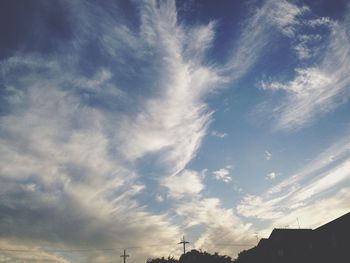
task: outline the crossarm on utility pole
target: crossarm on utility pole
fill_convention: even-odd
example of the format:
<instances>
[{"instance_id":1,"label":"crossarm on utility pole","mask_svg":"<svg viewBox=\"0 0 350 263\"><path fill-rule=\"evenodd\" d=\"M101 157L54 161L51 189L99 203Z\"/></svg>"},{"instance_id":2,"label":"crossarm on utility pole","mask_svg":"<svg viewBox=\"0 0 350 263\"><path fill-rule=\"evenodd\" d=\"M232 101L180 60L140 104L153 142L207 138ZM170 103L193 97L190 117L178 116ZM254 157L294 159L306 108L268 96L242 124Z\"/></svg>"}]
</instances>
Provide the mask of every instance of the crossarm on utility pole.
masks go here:
<instances>
[{"instance_id":1,"label":"crossarm on utility pole","mask_svg":"<svg viewBox=\"0 0 350 263\"><path fill-rule=\"evenodd\" d=\"M122 257L123 257L123 262L126 263L126 258L130 256L126 254L126 250L124 248L124 252L123 255L119 256Z\"/></svg>"},{"instance_id":2,"label":"crossarm on utility pole","mask_svg":"<svg viewBox=\"0 0 350 263\"><path fill-rule=\"evenodd\" d=\"M177 244L183 244L183 252L185 255L186 251L186 244L189 244L191 242L185 241L185 237L183 235L183 239Z\"/></svg>"}]
</instances>

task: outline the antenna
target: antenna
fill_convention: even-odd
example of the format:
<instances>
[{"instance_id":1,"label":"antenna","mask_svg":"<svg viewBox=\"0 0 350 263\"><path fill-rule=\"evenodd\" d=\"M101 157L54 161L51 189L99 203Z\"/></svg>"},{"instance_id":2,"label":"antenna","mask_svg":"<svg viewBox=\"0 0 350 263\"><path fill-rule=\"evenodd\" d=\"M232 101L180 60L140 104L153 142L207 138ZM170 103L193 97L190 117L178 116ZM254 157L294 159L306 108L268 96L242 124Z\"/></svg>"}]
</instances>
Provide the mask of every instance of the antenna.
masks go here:
<instances>
[{"instance_id":1,"label":"antenna","mask_svg":"<svg viewBox=\"0 0 350 263\"><path fill-rule=\"evenodd\" d=\"M123 257L123 262L125 263L126 262L126 258L130 256L126 254L126 250L124 248L124 252L123 255L119 256L122 257Z\"/></svg>"},{"instance_id":2,"label":"antenna","mask_svg":"<svg viewBox=\"0 0 350 263\"><path fill-rule=\"evenodd\" d=\"M257 232L256 231L254 236L256 237L257 243L258 245L259 241L259 236Z\"/></svg>"},{"instance_id":3,"label":"antenna","mask_svg":"<svg viewBox=\"0 0 350 263\"><path fill-rule=\"evenodd\" d=\"M297 216L297 220L299 229L300 229L300 225L298 217Z\"/></svg>"},{"instance_id":4,"label":"antenna","mask_svg":"<svg viewBox=\"0 0 350 263\"><path fill-rule=\"evenodd\" d=\"M183 239L177 244L183 244L183 252L185 255L186 252L186 248L185 250L186 244L190 243L191 242L185 241L185 237L183 235Z\"/></svg>"}]
</instances>

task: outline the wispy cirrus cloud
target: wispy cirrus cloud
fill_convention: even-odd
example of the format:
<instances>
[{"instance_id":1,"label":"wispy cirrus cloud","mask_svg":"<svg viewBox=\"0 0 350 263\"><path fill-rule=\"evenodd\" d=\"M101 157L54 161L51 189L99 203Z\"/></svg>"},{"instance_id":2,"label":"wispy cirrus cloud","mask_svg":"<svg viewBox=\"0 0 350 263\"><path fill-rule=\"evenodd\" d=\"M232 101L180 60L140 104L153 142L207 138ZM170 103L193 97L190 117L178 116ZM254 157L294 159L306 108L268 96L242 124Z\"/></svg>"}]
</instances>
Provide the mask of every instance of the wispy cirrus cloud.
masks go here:
<instances>
[{"instance_id":1,"label":"wispy cirrus cloud","mask_svg":"<svg viewBox=\"0 0 350 263\"><path fill-rule=\"evenodd\" d=\"M300 181L304 180L313 176L313 175L323 173L333 165L343 161L347 159L349 155L350 145L347 134L344 137L340 138L336 141L314 158L306 165L301 169L293 175L272 187L269 191L270 194L273 194L281 192L293 186L293 184L296 184Z\"/></svg>"},{"instance_id":2,"label":"wispy cirrus cloud","mask_svg":"<svg viewBox=\"0 0 350 263\"><path fill-rule=\"evenodd\" d=\"M2 249L0 257L1 262L37 262L42 263L46 262L59 263L67 263L70 262L61 257L52 253L43 251L39 248L34 249L31 247L16 244L15 242L8 242L8 240L0 240L0 245Z\"/></svg>"},{"instance_id":3,"label":"wispy cirrus cloud","mask_svg":"<svg viewBox=\"0 0 350 263\"><path fill-rule=\"evenodd\" d=\"M332 22L326 18L321 18L316 20L306 21L313 27L325 26L330 31L329 36L326 40L325 51L318 54L321 64L305 67L295 68L295 76L290 80L285 82L271 81L261 83L262 89L275 91L279 90L285 93L284 97L279 105L273 109L273 117L275 120L275 129L291 130L295 130L307 125L314 121L316 117L322 116L332 111L342 104L348 101L349 95L350 80L346 70L349 68L350 55L349 46L350 41L347 29L349 24L348 20L341 22ZM320 41L320 37L316 35L303 35L300 43L295 46L298 56L302 59L310 57L314 49L318 46L308 47L306 43L313 40Z\"/></svg>"},{"instance_id":4,"label":"wispy cirrus cloud","mask_svg":"<svg viewBox=\"0 0 350 263\"><path fill-rule=\"evenodd\" d=\"M223 132L215 131L215 130L211 132L210 135L216 137L220 138L221 139L222 139L228 136L228 134Z\"/></svg>"},{"instance_id":5,"label":"wispy cirrus cloud","mask_svg":"<svg viewBox=\"0 0 350 263\"><path fill-rule=\"evenodd\" d=\"M194 244L196 248L205 249L206 251L215 252L218 246L228 244L246 244L246 247L251 246L253 237L253 230L251 224L242 222L240 218L235 214L234 209L228 208L224 208L218 198L198 198L189 203L185 203L179 204L176 208L176 213L183 217L184 227L189 228L200 225L205 227L205 231L203 231L198 239ZM231 254L228 247L221 247L220 250L224 253ZM235 247L235 255L243 247Z\"/></svg>"},{"instance_id":6,"label":"wispy cirrus cloud","mask_svg":"<svg viewBox=\"0 0 350 263\"><path fill-rule=\"evenodd\" d=\"M226 65L222 70L227 74L231 74L231 81L237 80L244 76L254 66L261 56L268 51L268 47L274 37L273 33L276 32L280 34L279 36L293 37L296 29L300 22L298 18L308 11L308 7L302 6L300 7L288 1L284 1L269 0L264 2L261 6L252 10L252 14L250 18L246 20L242 28L241 34Z\"/></svg>"},{"instance_id":7,"label":"wispy cirrus cloud","mask_svg":"<svg viewBox=\"0 0 350 263\"><path fill-rule=\"evenodd\" d=\"M269 0L253 10L251 15L242 25L239 37L226 64L220 65L205 60L214 42L219 23L213 20L203 24L186 25L179 21L175 1L133 1L128 8L133 19L128 19L118 3L110 2L100 5L77 1L68 4L67 22L71 28L70 38L64 46L58 45L53 53L16 52L1 61L1 101L7 107L0 107L0 183L0 238L12 240L18 246L29 247L38 246L36 261L42 260L39 255L60 262L70 261L51 254L47 247L78 248L139 246L139 250L132 255L136 261L161 253L167 253L167 248L149 252L145 245L151 240L166 244L173 243L180 235L180 227L187 229L200 225L206 228L195 243L196 247L216 251L217 236L221 236L220 243L250 242L253 236L251 225L243 221L238 215L273 220L277 218L286 221L285 206L301 214L314 202L313 198L348 180L345 143L336 150L331 149L327 160L321 156L300 172L272 187L262 196L249 195L235 208L225 208L219 198L205 196L207 168L200 173L188 167L200 148L212 121L214 112L207 104L208 96L241 78L251 70L265 52L274 37L289 38L297 37L298 41L294 48L299 58L305 60L318 54L310 47L319 37L301 36L297 31L304 13L309 12L307 8L285 1ZM318 104L324 112L329 111L345 89L348 79L344 71L348 65L348 50L341 45L347 44L346 26L325 19L308 20L310 27L324 26L331 29L329 48L321 65L297 70L295 79L287 82L268 81L262 86L268 90L279 90L286 93L285 99L275 110L278 127L285 129L303 125L316 114ZM338 203L342 212L348 197L344 190L337 197L339 201L325 197L322 208ZM161 206L173 208L175 214L166 209L156 214L142 199L147 194ZM227 183L232 180L229 166L212 172L216 179ZM107 262L113 257L97 251L85 257L86 262ZM144 162L155 175L151 184L148 172L143 174ZM213 130L212 135L224 139L228 134ZM336 88L330 94L324 83L335 84ZM13 254L7 256L12 259L29 260ZM293 102L299 110L287 110ZM300 115L303 106L307 106L305 117ZM157 195L157 186L166 191ZM265 151L267 161L271 159L271 153ZM322 170L320 179L313 175ZM329 178L338 178L332 184ZM230 249L220 251L232 254ZM271 179L278 174L270 174Z\"/></svg>"},{"instance_id":8,"label":"wispy cirrus cloud","mask_svg":"<svg viewBox=\"0 0 350 263\"><path fill-rule=\"evenodd\" d=\"M239 205L236 208L238 213L244 216L256 218L270 222L270 228L274 226L295 226L296 217L305 218L304 227L314 227L318 225L334 218L345 212L348 208L346 204L349 200L349 196L345 194L349 190L350 174L349 165L350 151L348 137L346 136L332 145L297 173L281 181L261 195L246 195ZM316 214L322 209L326 209L328 215L322 214L322 218ZM338 189L342 189L339 193Z\"/></svg>"},{"instance_id":9,"label":"wispy cirrus cloud","mask_svg":"<svg viewBox=\"0 0 350 263\"><path fill-rule=\"evenodd\" d=\"M79 15L72 18L74 39L56 54L46 55L19 53L1 62L2 80L6 90L5 99L9 109L8 113L0 117L1 167L1 195L0 210L4 211L0 225L2 237L12 239L22 245L41 244L57 247L81 248L81 243L88 247L114 247L143 246L149 239L164 243L171 243L179 237L179 229L167 214L153 214L145 207L139 204L138 195L144 191L146 186L140 183L142 176L137 169L137 162L148 155L156 155L163 172L159 177L159 183L164 185L172 198L199 194L204 187L198 173L184 169L189 161L195 156L211 120L212 113L203 100L223 82L214 68L203 63L203 58L214 37L214 21L206 25L185 28L178 23L175 2L164 2L148 1L136 5L140 19L139 30L135 30L124 21L104 14L105 10L97 6L97 13L91 13L92 5L80 2L72 3L71 9L80 8ZM96 46L95 56L102 55L107 63L92 65L88 75L84 70L84 49L93 41ZM105 256L101 259L101 253L96 252L85 259L91 262L106 261ZM133 86L144 88L144 93L125 92ZM119 109L117 105L136 105L128 112ZM152 255L141 248L135 258ZM133 67L133 62L143 63L146 67ZM95 14L100 14L104 19L96 19Z\"/></svg>"},{"instance_id":10,"label":"wispy cirrus cloud","mask_svg":"<svg viewBox=\"0 0 350 263\"><path fill-rule=\"evenodd\" d=\"M340 187L334 194L320 198L312 204L306 206L300 205L296 205L292 208L294 208L293 213L285 214L279 218L273 221L273 223L269 226L288 226L294 228L300 227L305 228L315 228L320 226L348 212L349 208L348 204L350 200L349 191L349 187Z\"/></svg>"},{"instance_id":11,"label":"wispy cirrus cloud","mask_svg":"<svg viewBox=\"0 0 350 263\"><path fill-rule=\"evenodd\" d=\"M347 181L350 179L350 161L346 160L327 173L320 175L320 179L317 179L311 183L308 184L298 191L297 193L293 194L292 201L296 203L302 202L310 198L315 198L318 194L323 193L337 185L338 185Z\"/></svg>"},{"instance_id":12,"label":"wispy cirrus cloud","mask_svg":"<svg viewBox=\"0 0 350 263\"><path fill-rule=\"evenodd\" d=\"M314 33L316 34L310 34L298 35L297 38L296 44L292 47L296 54L298 58L298 59L303 61L316 57L320 50L321 49L315 47L321 43L322 43L322 37L320 34Z\"/></svg>"},{"instance_id":13,"label":"wispy cirrus cloud","mask_svg":"<svg viewBox=\"0 0 350 263\"><path fill-rule=\"evenodd\" d=\"M288 37L294 37L296 29L296 26L300 24L301 22L299 18L301 16L309 11L309 8L305 6L299 6L288 1L267 1L265 6L267 14L268 20L273 26L277 27L279 31L283 34Z\"/></svg>"},{"instance_id":14,"label":"wispy cirrus cloud","mask_svg":"<svg viewBox=\"0 0 350 263\"><path fill-rule=\"evenodd\" d=\"M159 151L164 151L162 161L168 164L173 169L170 173L180 172L195 155L203 137L206 133L207 126L210 120L211 112L202 100L210 92L222 81L213 68L201 64L205 50L214 36L212 24L193 29L190 33L177 24L175 2L164 3L157 9L155 2L146 3L141 15L142 19L141 34L146 43L157 53L161 56L160 65L157 73L160 77L158 81L159 89L156 96L147 100L143 104L142 111L135 116L124 118L119 136L121 150L127 159L134 160L147 154ZM196 53L190 50L198 45L201 45L201 49L196 48ZM193 34L199 34L201 37L192 40ZM134 140L125 140L131 136Z\"/></svg>"},{"instance_id":15,"label":"wispy cirrus cloud","mask_svg":"<svg viewBox=\"0 0 350 263\"><path fill-rule=\"evenodd\" d=\"M58 65L51 69L50 63L38 63L43 60L34 58L32 63L19 63L12 70L23 66L28 73L17 75L16 80L6 79L6 84L14 90L12 94L16 99L9 99L9 103L13 103L20 106L1 118L1 161L1 192L2 200L0 206L2 212L0 227L3 238L10 238L18 244L28 246L32 244L59 247L81 248L83 243L86 247L105 247L113 244L118 247L135 244L134 239L141 243L138 233L163 236L161 228L166 229L165 242L168 237L175 235L171 239L178 235L177 227L172 224L165 215L153 215L144 210L136 201L136 197L144 188L137 181L137 174L126 165L116 159L110 152L111 139L108 128L115 127L111 119L103 117L101 110L89 106L72 90L64 90L65 85L75 85L78 76L68 73ZM89 82L92 88L99 90L100 81L96 82L94 78ZM124 241L119 238L127 228L128 236ZM38 248L38 253L46 254L45 249ZM96 262L95 257L91 257L91 262ZM120 225L124 225L124 230L120 231ZM37 262L41 259L35 256Z\"/></svg>"},{"instance_id":16,"label":"wispy cirrus cloud","mask_svg":"<svg viewBox=\"0 0 350 263\"><path fill-rule=\"evenodd\" d=\"M148 2L141 8L141 33L135 34L125 27L116 26L108 33L111 39L102 38L104 46L112 56L118 56L120 49L108 45L116 41L135 42L133 36L144 40L148 49L159 54L160 72L155 72L156 76L162 76L156 80L161 87L156 96L145 101L141 111L134 117L117 113L112 116L92 104L90 99L87 104L84 98L109 97L115 94L115 104L119 101L120 90L110 83L117 73L112 69L102 68L91 78L79 76L74 63L70 66L70 71L65 71L61 58L50 58L49 63L45 57L27 56L25 60L20 54L2 63L3 75L7 88L14 92L8 98L9 103L20 105L23 109L1 117L2 153L1 181L8 187L2 188L2 195L8 197L3 200L2 209L13 207L6 215L10 220L6 227L10 232L16 227L16 231L22 238L38 242L64 243L78 246L82 239L91 240L91 245L117 244L121 241L117 237L122 235L118 230L122 224L127 231L129 237L123 241L124 245L136 238L141 245L142 240L136 237L137 233L163 235L157 227L166 228L166 238L176 233L178 229L170 224L164 216L151 215L138 205L135 197L142 188L134 188L138 175L117 156L124 156L127 161L134 161L148 153L166 149L165 159L176 166L170 173L180 172L194 155L206 130L210 115L201 99L211 89L209 85L218 80L214 71L207 67L196 64L182 53L185 32L177 25L175 3L169 2L157 6L155 2ZM51 228L53 237L49 234L36 237L26 230L28 226L17 221L10 216L23 211L22 222L32 222L31 229L41 233L40 226ZM200 39L190 40L195 45L200 45L212 38L212 25L191 32L201 35ZM74 236L67 234L71 228L75 226L74 222L80 222L80 235ZM35 223L34 214L41 214L40 225ZM18 196L27 196L27 201L23 203ZM56 192L56 197L47 199L51 192ZM47 214L58 215L55 221ZM59 214L72 220L68 222L59 216ZM76 90L66 90L67 86L76 87ZM19 72L17 68L25 68L25 73ZM113 148L117 143L114 139L119 142L120 148ZM185 191L193 192L193 185ZM199 59L200 53L197 48L196 58ZM146 232L138 227L149 228ZM147 222L151 222L154 227L150 227ZM128 34L129 38L120 38ZM179 34L172 34L174 29ZM64 237L58 233L66 233ZM127 190L129 194L122 194ZM58 238L52 239L55 234ZM25 215L29 216L23 221Z\"/></svg>"},{"instance_id":17,"label":"wispy cirrus cloud","mask_svg":"<svg viewBox=\"0 0 350 263\"><path fill-rule=\"evenodd\" d=\"M271 161L272 155L269 151L265 150L265 160L269 161L270 159Z\"/></svg>"}]
</instances>

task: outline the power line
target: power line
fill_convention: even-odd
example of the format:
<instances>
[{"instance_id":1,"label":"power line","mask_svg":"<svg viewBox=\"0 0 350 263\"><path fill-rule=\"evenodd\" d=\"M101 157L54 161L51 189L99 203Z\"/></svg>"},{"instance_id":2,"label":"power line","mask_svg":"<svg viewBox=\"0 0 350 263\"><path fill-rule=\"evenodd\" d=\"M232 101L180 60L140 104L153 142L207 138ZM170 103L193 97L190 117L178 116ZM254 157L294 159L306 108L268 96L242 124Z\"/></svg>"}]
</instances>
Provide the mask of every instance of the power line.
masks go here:
<instances>
[{"instance_id":1,"label":"power line","mask_svg":"<svg viewBox=\"0 0 350 263\"><path fill-rule=\"evenodd\" d=\"M10 249L0 248L0 251L17 252L35 252L39 251L54 252L86 252L105 251L116 251L125 249L117 247L115 248L99 248L93 249L95 248L81 249L41 249L43 250L35 249ZM163 244L156 244L152 245L138 246L126 247L126 249L138 249L150 247L168 247L176 245L174 244L167 244L169 245Z\"/></svg>"},{"instance_id":2,"label":"power line","mask_svg":"<svg viewBox=\"0 0 350 263\"><path fill-rule=\"evenodd\" d=\"M150 244L152 245L138 246L132 246L124 248L119 247L113 248L98 248L76 249L25 249L12 249L0 248L0 251L9 252L39 252L37 251L44 252L56 252L60 253L81 252L92 252L105 251L103 252L112 251L110 252L118 251L126 249L130 250L135 249L139 249L151 247L171 247L175 245L177 245L175 244ZM228 243L220 243L218 244L214 244L214 246L253 246L252 244L248 244ZM188 242L183 239L182 241L178 243L178 244L182 244L184 245L190 243ZM182 243L185 242L185 244Z\"/></svg>"},{"instance_id":3,"label":"power line","mask_svg":"<svg viewBox=\"0 0 350 263\"><path fill-rule=\"evenodd\" d=\"M51 250L44 249L40 250L26 249L28 250L20 249L0 249L0 251L9 252L48 252L55 253L53 252L60 253L64 253L77 252L81 253L82 252L95 252L102 251L106 252L111 251L113 252L121 249L80 249L62 250Z\"/></svg>"}]
</instances>

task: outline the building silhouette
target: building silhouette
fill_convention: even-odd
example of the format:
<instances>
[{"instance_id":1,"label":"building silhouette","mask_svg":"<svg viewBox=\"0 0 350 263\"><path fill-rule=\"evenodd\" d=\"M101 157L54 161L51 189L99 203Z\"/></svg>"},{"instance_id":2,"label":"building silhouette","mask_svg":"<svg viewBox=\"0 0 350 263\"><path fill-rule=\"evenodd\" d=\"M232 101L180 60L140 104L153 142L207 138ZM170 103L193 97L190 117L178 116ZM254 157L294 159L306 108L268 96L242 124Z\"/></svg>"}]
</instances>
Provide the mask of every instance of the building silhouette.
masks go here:
<instances>
[{"instance_id":1,"label":"building silhouette","mask_svg":"<svg viewBox=\"0 0 350 263\"><path fill-rule=\"evenodd\" d=\"M240 252L235 262L238 263L259 263L263 262L274 263L293 263L291 262L306 263L341 263L350 262L350 242L349 238L350 232L350 212L324 225L315 229L283 229L275 228L267 239L261 239L257 246L251 249Z\"/></svg>"}]
</instances>

